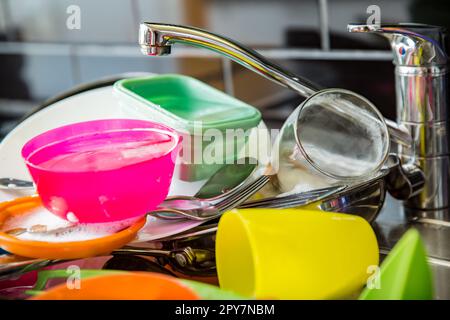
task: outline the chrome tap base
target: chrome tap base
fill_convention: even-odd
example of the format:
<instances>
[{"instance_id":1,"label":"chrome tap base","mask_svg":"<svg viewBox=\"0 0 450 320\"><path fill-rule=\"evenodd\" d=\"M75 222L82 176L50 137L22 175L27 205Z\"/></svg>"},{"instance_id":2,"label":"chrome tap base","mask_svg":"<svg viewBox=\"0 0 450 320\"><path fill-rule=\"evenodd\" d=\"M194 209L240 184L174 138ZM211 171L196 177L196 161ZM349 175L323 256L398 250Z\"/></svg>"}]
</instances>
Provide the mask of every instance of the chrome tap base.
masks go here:
<instances>
[{"instance_id":1,"label":"chrome tap base","mask_svg":"<svg viewBox=\"0 0 450 320\"><path fill-rule=\"evenodd\" d=\"M450 106L448 94L448 56L445 48L446 30L442 27L419 24L371 25L349 24L348 32L365 33L369 32L379 34L389 41L392 49L395 72L397 108L397 124L407 128L412 138L412 146L399 146L398 153L405 163L415 162L423 171L426 182L421 192L407 201L404 205L409 209L405 211L411 220L426 218L450 221L447 210L450 206L450 149L449 114Z\"/></svg>"}]
</instances>

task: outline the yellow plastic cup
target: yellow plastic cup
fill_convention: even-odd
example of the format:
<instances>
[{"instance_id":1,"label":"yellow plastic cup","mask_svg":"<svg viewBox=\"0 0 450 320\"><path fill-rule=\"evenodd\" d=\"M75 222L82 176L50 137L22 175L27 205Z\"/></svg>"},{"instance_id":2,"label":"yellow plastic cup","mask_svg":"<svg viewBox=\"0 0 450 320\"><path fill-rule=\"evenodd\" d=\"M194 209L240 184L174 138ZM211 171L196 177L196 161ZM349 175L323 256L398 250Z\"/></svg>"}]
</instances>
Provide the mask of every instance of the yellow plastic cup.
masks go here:
<instances>
[{"instance_id":1,"label":"yellow plastic cup","mask_svg":"<svg viewBox=\"0 0 450 320\"><path fill-rule=\"evenodd\" d=\"M254 297L258 299L343 299L352 297L358 294L379 262L379 252L376 237L369 223L362 218L353 215L298 209L242 209L230 211L223 215L219 223L216 239L216 260L219 282L222 288L246 296Z\"/></svg>"}]
</instances>

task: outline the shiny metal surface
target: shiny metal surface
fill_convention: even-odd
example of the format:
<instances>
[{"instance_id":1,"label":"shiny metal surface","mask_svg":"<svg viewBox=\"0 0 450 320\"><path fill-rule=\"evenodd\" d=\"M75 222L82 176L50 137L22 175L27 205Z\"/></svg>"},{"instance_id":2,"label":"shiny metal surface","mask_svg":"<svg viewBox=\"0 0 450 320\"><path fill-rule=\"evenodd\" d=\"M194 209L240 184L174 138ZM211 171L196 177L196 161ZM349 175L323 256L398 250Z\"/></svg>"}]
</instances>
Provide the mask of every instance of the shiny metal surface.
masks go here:
<instances>
[{"instance_id":1,"label":"shiny metal surface","mask_svg":"<svg viewBox=\"0 0 450 320\"><path fill-rule=\"evenodd\" d=\"M450 160L449 156L443 156L441 157L431 157L423 158L419 157L416 159L420 168L422 168L425 175L426 182L423 191L419 193L416 197L411 198L405 205L411 209L417 209L417 215L421 211L428 211L428 216L431 218L435 218L435 213L441 209L446 209L449 205L449 191L448 187L450 186ZM411 218L415 218L415 212L411 210L409 214L412 214ZM430 208L434 208L431 211Z\"/></svg>"},{"instance_id":2,"label":"shiny metal surface","mask_svg":"<svg viewBox=\"0 0 450 320\"><path fill-rule=\"evenodd\" d=\"M33 182L19 179L11 178L7 177L9 178L0 178L0 189L13 190L32 189L36 188Z\"/></svg>"},{"instance_id":3,"label":"shiny metal surface","mask_svg":"<svg viewBox=\"0 0 450 320\"><path fill-rule=\"evenodd\" d=\"M317 201L327 199L335 196L342 190L346 189L346 186L335 186L322 189L318 189L301 193L292 194L280 196L276 196L268 197L261 199L249 201L245 203L240 205L239 208L289 208L303 206Z\"/></svg>"},{"instance_id":4,"label":"shiny metal surface","mask_svg":"<svg viewBox=\"0 0 450 320\"><path fill-rule=\"evenodd\" d=\"M334 191L329 194L325 193L314 202L310 201L302 203L301 199L297 202L295 199L296 195L301 197L309 192L281 196L278 191L273 185L269 185L263 192L265 198L247 202L239 207L242 208L298 208L305 207L309 209L317 209L325 211L346 213L358 215L370 222L374 221L382 207L386 196L387 186L385 180L390 171L388 167L381 171L375 176L368 180L363 182L357 182Z\"/></svg>"},{"instance_id":5,"label":"shiny metal surface","mask_svg":"<svg viewBox=\"0 0 450 320\"><path fill-rule=\"evenodd\" d=\"M380 25L374 24L370 25L364 24L349 24L347 28L349 32L360 33L366 33L368 32L381 34L391 42L395 65L408 66L416 66L443 65L447 63L447 55L442 45L445 37L445 28L437 26L411 23L401 23L394 25Z\"/></svg>"},{"instance_id":6,"label":"shiny metal surface","mask_svg":"<svg viewBox=\"0 0 450 320\"><path fill-rule=\"evenodd\" d=\"M299 92L304 96L312 95L316 91L317 86L307 80L297 76L279 66L272 63L256 52L230 39L196 28L166 24L145 22L140 25L139 36L139 43L144 54L155 56L166 55L171 53L171 45L174 43L181 43L209 49L226 56L236 62L261 75L286 87Z\"/></svg>"},{"instance_id":7,"label":"shiny metal surface","mask_svg":"<svg viewBox=\"0 0 450 320\"><path fill-rule=\"evenodd\" d=\"M446 121L448 117L448 98L446 92L448 85L448 71L446 65L438 66L434 68L414 67L410 66L406 67L397 65L395 78L396 84L397 114L398 121L408 123L418 123Z\"/></svg>"},{"instance_id":8,"label":"shiny metal surface","mask_svg":"<svg viewBox=\"0 0 450 320\"><path fill-rule=\"evenodd\" d=\"M450 299L450 223L445 221L422 218L418 218L414 221L409 221L408 209L404 209L402 202L394 199L388 195L385 204L378 217L372 225L377 235L380 251L383 256L387 254L409 228L416 228L420 233L425 245L429 259L428 260L433 273L435 288L435 299ZM450 216L449 211L446 211L447 216Z\"/></svg>"},{"instance_id":9,"label":"shiny metal surface","mask_svg":"<svg viewBox=\"0 0 450 320\"><path fill-rule=\"evenodd\" d=\"M413 141L410 133L406 127L404 125L400 124L388 119L385 119L385 122L388 128L391 142L393 142L395 145L400 146L407 149L410 149L413 144Z\"/></svg>"},{"instance_id":10,"label":"shiny metal surface","mask_svg":"<svg viewBox=\"0 0 450 320\"><path fill-rule=\"evenodd\" d=\"M142 256L154 258L155 262L163 268L172 270L177 272L179 277L193 276L202 277L216 277L215 250L215 240L217 228L217 221L211 221L188 231L156 241L152 241L139 244L139 247L135 246L126 249L125 256ZM118 255L114 254L115 257L123 255Z\"/></svg>"},{"instance_id":11,"label":"shiny metal surface","mask_svg":"<svg viewBox=\"0 0 450 320\"><path fill-rule=\"evenodd\" d=\"M360 216L370 222L374 221L382 209L385 202L387 190L391 194L395 195L399 199L407 199L421 188L424 182L421 170L418 170L415 166L403 165L396 155L390 154L385 167L375 176L368 180L363 182L355 183L340 191L323 199L316 204L317 209L325 211L346 213Z\"/></svg>"},{"instance_id":12,"label":"shiny metal surface","mask_svg":"<svg viewBox=\"0 0 450 320\"><path fill-rule=\"evenodd\" d=\"M413 153L400 146L399 151L403 159L415 161L423 170L426 180L423 190L416 196L406 202L407 207L418 210L409 210L410 218L426 216L431 218L446 217L441 214L436 214L436 210L450 208L449 149L449 99L447 90L448 86L448 57L445 47L446 30L440 27L417 24L379 25L358 25L352 24L348 26L348 32L370 32L377 33L388 39L391 45L396 72L397 122L408 129L413 140Z\"/></svg>"},{"instance_id":13,"label":"shiny metal surface","mask_svg":"<svg viewBox=\"0 0 450 320\"><path fill-rule=\"evenodd\" d=\"M258 191L268 183L271 176L263 175L258 177L253 181L241 185L222 195L208 199L199 199L195 197L185 196L179 196L169 197L155 210L147 214L160 218L172 220L173 219L182 219L187 218L192 220L207 221L220 217L225 212L238 206Z\"/></svg>"},{"instance_id":14,"label":"shiny metal surface","mask_svg":"<svg viewBox=\"0 0 450 320\"><path fill-rule=\"evenodd\" d=\"M408 162L403 164L401 159L395 154L390 154L387 165L389 172L385 179L387 188L393 197L400 200L407 200L420 193L423 189L425 182L425 177L423 172L415 162Z\"/></svg>"},{"instance_id":15,"label":"shiny metal surface","mask_svg":"<svg viewBox=\"0 0 450 320\"><path fill-rule=\"evenodd\" d=\"M336 212L352 214L360 216L370 222L374 221L382 208L386 197L386 185L383 178L377 178L377 179L354 187L349 190L344 190L317 203L317 208L324 211Z\"/></svg>"},{"instance_id":16,"label":"shiny metal surface","mask_svg":"<svg viewBox=\"0 0 450 320\"><path fill-rule=\"evenodd\" d=\"M178 270L183 270L190 273L201 272L215 272L215 254L214 250L194 248L188 246L183 248L166 250L145 248L139 248L127 247L113 251L112 255L134 255L143 256L162 257L168 259L171 266Z\"/></svg>"},{"instance_id":17,"label":"shiny metal surface","mask_svg":"<svg viewBox=\"0 0 450 320\"><path fill-rule=\"evenodd\" d=\"M242 208L281 208L302 207L309 204L308 208L315 207L323 211L338 212L358 215L370 222L374 221L382 208L386 197L386 190L397 199L407 200L422 189L424 182L423 172L412 163L403 165L396 155L390 154L385 167L375 176L363 182L355 182L338 190L325 194L313 203L307 202L302 202L301 197L308 193L294 194L283 196L278 195L278 191L273 187L264 190L266 197L258 200L249 201L240 206Z\"/></svg>"},{"instance_id":18,"label":"shiny metal surface","mask_svg":"<svg viewBox=\"0 0 450 320\"><path fill-rule=\"evenodd\" d=\"M450 125L449 121L438 122L414 123L403 123L404 127L410 132L413 138L414 148L416 151L416 156L423 157L435 157L439 155L448 155L450 152Z\"/></svg>"}]
</instances>

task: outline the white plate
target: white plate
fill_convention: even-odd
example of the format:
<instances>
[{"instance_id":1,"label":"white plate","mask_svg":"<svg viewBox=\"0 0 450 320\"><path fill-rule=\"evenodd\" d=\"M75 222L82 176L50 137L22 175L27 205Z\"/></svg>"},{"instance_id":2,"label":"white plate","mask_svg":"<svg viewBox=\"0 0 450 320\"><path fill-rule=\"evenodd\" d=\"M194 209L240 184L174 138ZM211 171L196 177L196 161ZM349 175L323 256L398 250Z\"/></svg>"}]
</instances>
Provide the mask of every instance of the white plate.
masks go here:
<instances>
[{"instance_id":1,"label":"white plate","mask_svg":"<svg viewBox=\"0 0 450 320\"><path fill-rule=\"evenodd\" d=\"M148 107L140 106L130 106L119 103L119 99L114 95L112 86L95 89L80 93L55 103L34 114L22 122L8 134L0 144L0 177L9 177L27 180L32 180L21 156L21 148L28 140L45 131L69 124L84 121L116 118L148 120L152 118L153 113ZM149 219L150 223L145 226L145 239L156 239L162 235L166 236L187 230L199 224L198 222L184 223L175 229L172 222L165 221L161 219ZM249 141L250 150L249 155L258 158L261 163L266 163L270 138L265 125L262 121L258 130L251 135ZM192 195L196 193L205 181L188 182L177 179L178 166L175 171L169 195ZM0 190L0 202L9 200L29 194L25 192Z\"/></svg>"}]
</instances>

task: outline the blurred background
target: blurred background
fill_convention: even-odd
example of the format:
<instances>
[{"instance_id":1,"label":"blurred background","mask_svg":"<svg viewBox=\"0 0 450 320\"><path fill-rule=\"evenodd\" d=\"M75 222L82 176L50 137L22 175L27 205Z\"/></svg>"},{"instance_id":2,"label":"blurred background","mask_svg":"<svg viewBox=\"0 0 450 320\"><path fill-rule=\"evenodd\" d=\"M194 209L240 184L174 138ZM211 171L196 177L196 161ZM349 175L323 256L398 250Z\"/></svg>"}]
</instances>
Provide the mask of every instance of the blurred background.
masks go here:
<instances>
[{"instance_id":1,"label":"blurred background","mask_svg":"<svg viewBox=\"0 0 450 320\"><path fill-rule=\"evenodd\" d=\"M360 1L356 0L85 0L0 0L0 139L22 118L47 99L80 84L125 72L180 73L193 76L259 108L271 128L280 126L287 115L303 100L294 93L282 88L255 74L208 51L180 46L174 47L174 54L167 57L144 57L137 46L138 25L142 21L162 22L197 26L229 37L254 48L264 55L298 74L326 87L339 87L353 90L366 96L389 118L395 118L394 70L387 41L375 35L347 34L346 25L351 22L366 23L368 6L376 4L381 8L381 23L414 22L450 26L450 2L443 0ZM71 30L65 25L69 16L68 8L74 4L80 8L80 29Z\"/></svg>"}]
</instances>

